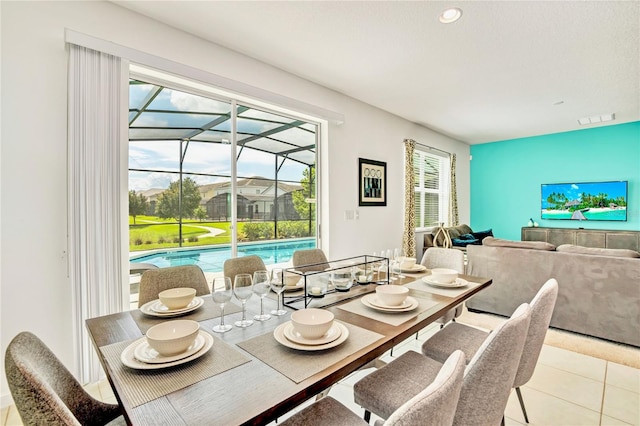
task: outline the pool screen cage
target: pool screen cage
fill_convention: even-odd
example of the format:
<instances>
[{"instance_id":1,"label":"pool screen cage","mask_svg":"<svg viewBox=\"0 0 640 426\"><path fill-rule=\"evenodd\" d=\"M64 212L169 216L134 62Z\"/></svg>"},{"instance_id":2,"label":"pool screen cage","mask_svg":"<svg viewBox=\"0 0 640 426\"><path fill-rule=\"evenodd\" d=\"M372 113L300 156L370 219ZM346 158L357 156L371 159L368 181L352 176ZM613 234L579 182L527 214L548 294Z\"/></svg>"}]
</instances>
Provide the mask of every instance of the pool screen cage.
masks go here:
<instances>
[{"instance_id":1,"label":"pool screen cage","mask_svg":"<svg viewBox=\"0 0 640 426\"><path fill-rule=\"evenodd\" d=\"M178 181L180 189L175 217L179 230L180 246L183 242L182 219L193 219L184 213L188 211L183 195L183 179L213 182L198 186L200 193L200 219L208 221L230 221L232 216L231 183L230 171L220 172L211 167L198 168L194 159L206 143L211 152L222 152L232 139L232 102L204 97L131 78L129 94L129 144L141 152L159 150L158 144L172 147L175 142L175 164L164 166L161 159L157 163L145 162L144 155L130 156L130 172L170 175ZM238 169L236 184L236 215L239 221L268 221L274 223L274 237L279 238L278 221L305 221L309 235L315 235L315 172L317 136L317 124L247 106L236 105L236 162ZM267 177L252 175L250 159L256 156L273 156L273 168ZM147 213L157 214L158 201L163 192L149 188ZM305 182L281 177L283 167L295 168L307 177ZM308 206L296 208L294 201L296 191L300 191ZM219 161L220 154L210 162ZM207 163L200 156L199 163Z\"/></svg>"}]
</instances>

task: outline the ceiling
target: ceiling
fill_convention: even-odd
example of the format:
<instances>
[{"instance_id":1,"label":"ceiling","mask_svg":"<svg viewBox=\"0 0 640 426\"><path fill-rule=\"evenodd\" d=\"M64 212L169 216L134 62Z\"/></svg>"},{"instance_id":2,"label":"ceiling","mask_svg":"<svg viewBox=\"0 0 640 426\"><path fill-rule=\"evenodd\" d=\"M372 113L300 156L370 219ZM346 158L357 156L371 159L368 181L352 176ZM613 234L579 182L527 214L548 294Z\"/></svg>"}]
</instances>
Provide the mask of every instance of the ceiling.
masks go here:
<instances>
[{"instance_id":1,"label":"ceiling","mask_svg":"<svg viewBox=\"0 0 640 426\"><path fill-rule=\"evenodd\" d=\"M179 29L249 56L402 117L469 144L488 142L636 121L640 120L640 0L623 1L459 1L455 2L417 1L113 1L119 5ZM449 6L461 7L463 15L459 21L446 25L439 23L438 15ZM615 113L615 121L579 126L578 118Z\"/></svg>"}]
</instances>

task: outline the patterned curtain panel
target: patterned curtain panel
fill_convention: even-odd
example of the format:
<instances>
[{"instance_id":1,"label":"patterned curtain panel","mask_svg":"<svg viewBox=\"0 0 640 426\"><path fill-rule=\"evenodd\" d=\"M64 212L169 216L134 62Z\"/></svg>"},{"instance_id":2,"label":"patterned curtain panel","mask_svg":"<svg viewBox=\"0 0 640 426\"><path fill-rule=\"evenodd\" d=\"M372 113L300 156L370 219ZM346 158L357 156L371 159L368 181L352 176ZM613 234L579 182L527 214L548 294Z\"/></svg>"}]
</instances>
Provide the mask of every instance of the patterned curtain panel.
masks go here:
<instances>
[{"instance_id":1,"label":"patterned curtain panel","mask_svg":"<svg viewBox=\"0 0 640 426\"><path fill-rule=\"evenodd\" d=\"M450 154L450 185L449 208L449 226L457 226L459 223L459 219L457 198L456 175L456 154Z\"/></svg>"},{"instance_id":2,"label":"patterned curtain panel","mask_svg":"<svg viewBox=\"0 0 640 426\"><path fill-rule=\"evenodd\" d=\"M404 208L403 250L406 257L416 257L415 232L415 216L414 212L415 196L415 185L414 178L413 159L416 142L410 139L404 139L405 149L405 161Z\"/></svg>"}]
</instances>

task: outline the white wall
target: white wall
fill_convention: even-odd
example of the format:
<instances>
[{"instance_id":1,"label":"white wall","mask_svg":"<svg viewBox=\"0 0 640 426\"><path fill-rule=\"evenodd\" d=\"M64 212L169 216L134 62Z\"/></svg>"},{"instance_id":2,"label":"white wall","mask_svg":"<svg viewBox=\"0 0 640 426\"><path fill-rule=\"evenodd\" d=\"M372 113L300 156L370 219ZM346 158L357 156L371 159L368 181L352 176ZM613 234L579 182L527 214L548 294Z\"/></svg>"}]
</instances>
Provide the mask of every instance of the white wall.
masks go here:
<instances>
[{"instance_id":1,"label":"white wall","mask_svg":"<svg viewBox=\"0 0 640 426\"><path fill-rule=\"evenodd\" d=\"M72 298L67 272L66 245L67 194L66 185L66 100L67 56L64 43L64 29L67 28L169 59L344 114L345 124L330 126L329 141L323 152L325 181L324 206L328 214L324 230L324 247L332 258L370 252L401 245L402 213L403 139L408 138L458 154L458 185L461 222L469 221L469 146L397 117L249 58L150 20L111 3L99 2L4 2L0 4L2 52L1 77L2 81L0 181L1 185L0 335L2 357L11 338L23 330L30 330L42 338L68 367L73 368L71 308ZM388 207L357 207L357 160L358 156L388 162ZM3 405L10 401L3 368L0 391ZM344 221L344 210L359 210L359 220Z\"/></svg>"}]
</instances>

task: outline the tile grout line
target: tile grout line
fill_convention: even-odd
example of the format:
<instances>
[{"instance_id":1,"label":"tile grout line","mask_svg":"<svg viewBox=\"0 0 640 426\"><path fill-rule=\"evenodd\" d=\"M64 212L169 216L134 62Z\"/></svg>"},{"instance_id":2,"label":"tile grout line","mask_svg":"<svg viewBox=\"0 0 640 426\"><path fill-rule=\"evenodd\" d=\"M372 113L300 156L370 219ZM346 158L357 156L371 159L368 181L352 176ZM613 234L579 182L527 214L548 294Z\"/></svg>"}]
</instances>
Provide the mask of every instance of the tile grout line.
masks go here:
<instances>
[{"instance_id":1,"label":"tile grout line","mask_svg":"<svg viewBox=\"0 0 640 426\"><path fill-rule=\"evenodd\" d=\"M600 410L600 419L599 424L602 425L602 421L603 415L604 405L606 390L607 377L608 373L609 361L606 361L605 366L605 372L603 384L602 396Z\"/></svg>"},{"instance_id":2,"label":"tile grout line","mask_svg":"<svg viewBox=\"0 0 640 426\"><path fill-rule=\"evenodd\" d=\"M525 388L528 388L536 392L538 392L553 398L578 407L582 409L597 413L598 413L598 411L580 404L552 394L542 390L532 387L527 384L528 385L524 385ZM600 416L602 415L601 411L600 413L599 412Z\"/></svg>"}]
</instances>

